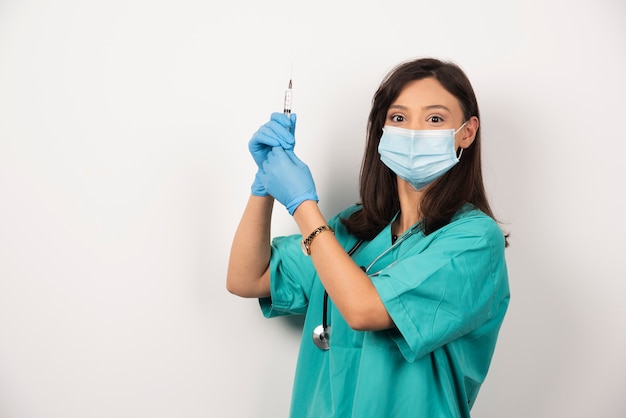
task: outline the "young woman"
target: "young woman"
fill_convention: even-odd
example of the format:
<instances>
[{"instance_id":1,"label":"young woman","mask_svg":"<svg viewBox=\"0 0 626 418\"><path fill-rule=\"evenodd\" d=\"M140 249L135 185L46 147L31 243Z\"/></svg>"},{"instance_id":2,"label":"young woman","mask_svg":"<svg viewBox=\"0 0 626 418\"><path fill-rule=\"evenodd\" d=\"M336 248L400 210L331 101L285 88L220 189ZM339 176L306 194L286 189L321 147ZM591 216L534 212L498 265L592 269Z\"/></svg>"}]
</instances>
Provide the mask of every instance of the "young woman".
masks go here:
<instances>
[{"instance_id":1,"label":"young woman","mask_svg":"<svg viewBox=\"0 0 626 418\"><path fill-rule=\"evenodd\" d=\"M228 270L227 289L242 297L259 298L265 317L298 314L306 315L292 398L291 417L467 417L486 376L510 296L504 250L507 239L495 221L484 190L481 169L479 109L470 82L458 65L434 59L420 59L397 65L383 81L375 95L368 123L367 144L360 175L360 202L326 221L317 204L318 199L311 172L293 151L296 118L276 113L253 136L248 146L259 169L252 187L252 193L233 240ZM270 225L274 199L287 207L302 234L270 239Z\"/></svg>"}]
</instances>

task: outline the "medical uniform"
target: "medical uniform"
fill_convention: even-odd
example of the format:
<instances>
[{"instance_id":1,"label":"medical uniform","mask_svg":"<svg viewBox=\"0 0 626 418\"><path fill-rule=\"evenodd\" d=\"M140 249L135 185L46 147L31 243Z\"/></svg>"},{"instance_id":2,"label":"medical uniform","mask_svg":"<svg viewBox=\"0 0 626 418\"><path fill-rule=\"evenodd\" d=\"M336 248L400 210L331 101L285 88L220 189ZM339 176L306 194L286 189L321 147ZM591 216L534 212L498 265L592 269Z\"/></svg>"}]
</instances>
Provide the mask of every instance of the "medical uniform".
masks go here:
<instances>
[{"instance_id":1,"label":"medical uniform","mask_svg":"<svg viewBox=\"0 0 626 418\"><path fill-rule=\"evenodd\" d=\"M330 350L320 350L312 341L313 330L322 323L324 290L310 258L301 253L300 235L275 238L272 243L272 254L270 263L271 297L259 300L265 317L298 314L306 314L292 397L291 418L403 417L467 417L488 370L499 330L509 303L508 277L504 255L504 235L494 220L467 204L448 225L427 236L418 230L383 254L393 244L390 224L373 240L363 243L351 256L358 265L365 267L396 327L382 331L355 331L350 328L330 299L328 305L328 323L330 327ZM346 218L359 207L353 206L329 221L339 242L349 251L358 240L349 234L339 218Z\"/></svg>"}]
</instances>

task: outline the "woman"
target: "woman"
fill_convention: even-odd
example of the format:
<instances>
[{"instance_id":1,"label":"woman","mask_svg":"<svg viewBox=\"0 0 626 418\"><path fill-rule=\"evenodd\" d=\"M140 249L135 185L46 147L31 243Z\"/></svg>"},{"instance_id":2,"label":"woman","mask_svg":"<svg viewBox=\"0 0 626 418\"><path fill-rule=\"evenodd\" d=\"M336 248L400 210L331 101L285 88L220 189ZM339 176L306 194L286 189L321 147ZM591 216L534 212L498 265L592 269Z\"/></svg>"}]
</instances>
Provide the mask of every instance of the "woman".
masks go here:
<instances>
[{"instance_id":1,"label":"woman","mask_svg":"<svg viewBox=\"0 0 626 418\"><path fill-rule=\"evenodd\" d=\"M293 152L296 117L276 114L254 134L248 146L259 168L248 203L234 238L228 268L227 289L238 296L259 298L265 317L296 314L306 315L292 398L291 417L467 417L488 369L509 300L508 278L504 255L505 237L493 217L486 197L481 172L479 110L471 84L458 66L434 59L421 59L400 64L389 73L375 94L368 124L367 144L360 176L360 202L326 221L317 204L318 199L310 170ZM270 239L270 224L274 198L284 205L293 216L302 234Z\"/></svg>"}]
</instances>

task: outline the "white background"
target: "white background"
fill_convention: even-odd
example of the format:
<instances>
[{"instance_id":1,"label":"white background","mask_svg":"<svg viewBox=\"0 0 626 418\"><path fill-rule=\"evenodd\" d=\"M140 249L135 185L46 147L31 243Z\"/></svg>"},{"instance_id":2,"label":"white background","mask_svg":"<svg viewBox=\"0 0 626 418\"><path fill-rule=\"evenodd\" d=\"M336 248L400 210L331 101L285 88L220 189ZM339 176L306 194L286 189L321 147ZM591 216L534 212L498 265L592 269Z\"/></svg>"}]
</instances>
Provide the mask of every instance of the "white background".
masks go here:
<instances>
[{"instance_id":1,"label":"white background","mask_svg":"<svg viewBox=\"0 0 626 418\"><path fill-rule=\"evenodd\" d=\"M415 57L434 56L459 62L472 81L481 107L487 190L497 215L511 234L508 256L512 299L490 371L472 414L477 417L626 417L626 306L625 302L626 111L626 6L622 0L538 1L335 1L299 2L235 0L225 3L194 0L162 1L1 0L0 5L0 418L184 417L286 417L299 338L299 320L263 319L256 301L236 298L225 291L225 273L231 239L246 201L255 170L246 146L251 134L275 111L280 111L287 80L293 74L298 153L313 171L323 211L328 217L357 200L357 184L370 101L383 76L396 64ZM274 234L296 233L296 226L282 207L275 208Z\"/></svg>"}]
</instances>

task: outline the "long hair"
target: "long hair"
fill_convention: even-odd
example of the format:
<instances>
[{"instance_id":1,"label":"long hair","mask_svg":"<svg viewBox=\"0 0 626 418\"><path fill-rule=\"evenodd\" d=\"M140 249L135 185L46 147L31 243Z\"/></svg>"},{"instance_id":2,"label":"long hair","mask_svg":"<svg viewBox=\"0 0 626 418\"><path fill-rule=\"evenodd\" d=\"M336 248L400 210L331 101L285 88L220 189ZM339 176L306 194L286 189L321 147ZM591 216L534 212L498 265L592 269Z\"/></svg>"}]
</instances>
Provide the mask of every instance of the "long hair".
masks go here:
<instances>
[{"instance_id":1,"label":"long hair","mask_svg":"<svg viewBox=\"0 0 626 418\"><path fill-rule=\"evenodd\" d=\"M455 64L431 58L424 58L403 63L393 68L384 79L373 97L371 110L368 119L366 148L361 167L360 178L361 208L342 221L350 233L361 239L370 240L380 233L398 211L400 207L395 173L380 160L378 146L382 135L388 109L409 82L431 77L435 79L451 94L458 99L466 121L473 116L480 118L476 97L470 82L462 70ZM459 162L426 189L420 205L420 211L423 216L421 226L426 236L448 224L456 212L466 203L470 203L488 215L494 217L486 196L482 176L480 143L480 125L473 142L464 152Z\"/></svg>"}]
</instances>

